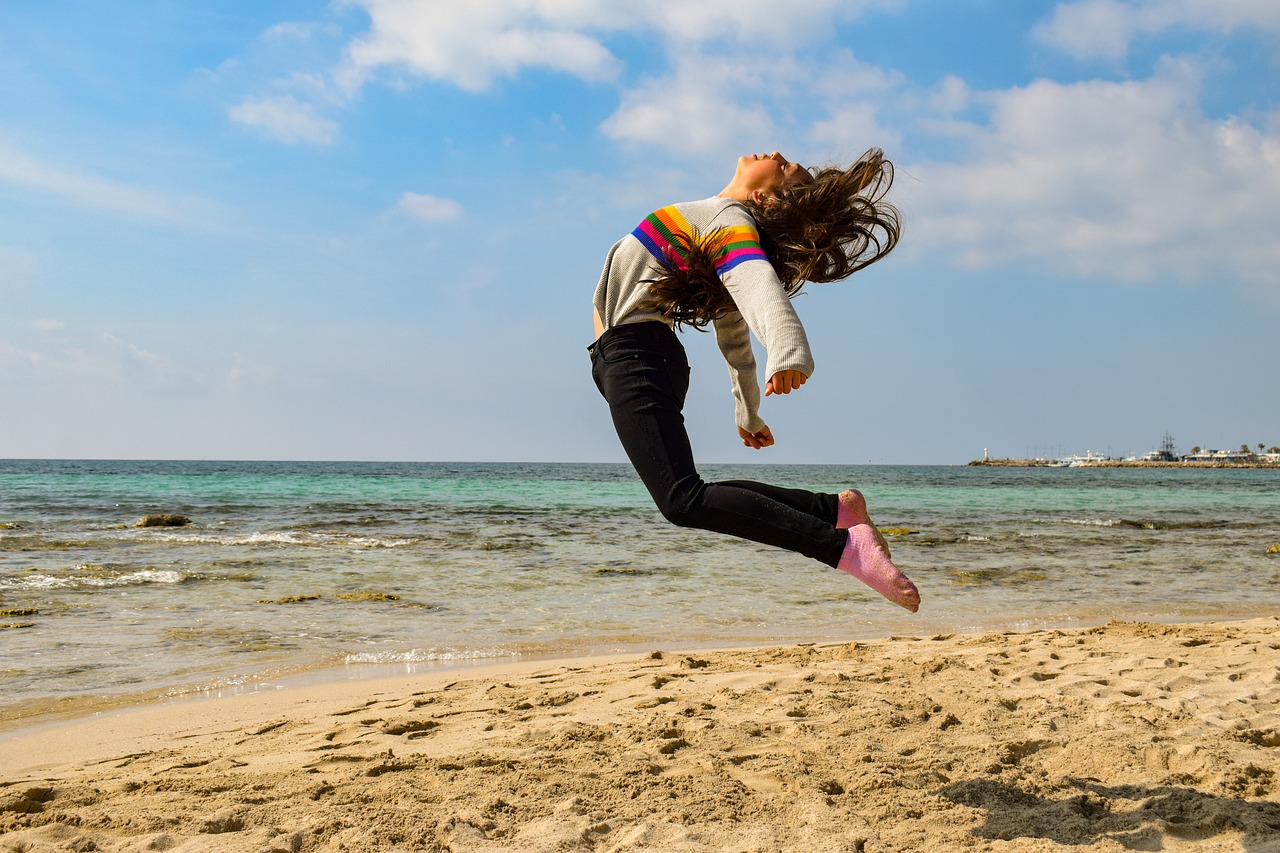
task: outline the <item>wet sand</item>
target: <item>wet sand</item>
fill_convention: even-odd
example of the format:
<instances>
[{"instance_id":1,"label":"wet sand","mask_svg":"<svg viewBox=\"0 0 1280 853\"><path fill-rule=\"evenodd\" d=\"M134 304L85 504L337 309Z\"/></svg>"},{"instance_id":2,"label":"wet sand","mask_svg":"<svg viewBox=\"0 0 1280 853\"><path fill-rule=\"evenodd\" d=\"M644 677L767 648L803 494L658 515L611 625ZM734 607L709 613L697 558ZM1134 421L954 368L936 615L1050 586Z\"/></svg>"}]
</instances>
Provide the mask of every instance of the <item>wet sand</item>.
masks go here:
<instances>
[{"instance_id":1,"label":"wet sand","mask_svg":"<svg viewBox=\"0 0 1280 853\"><path fill-rule=\"evenodd\" d=\"M641 851L1194 850L1280 852L1280 618L1249 621L1167 625L1115 622L1093 629L887 639L883 641L530 663L366 681L348 681L209 700L177 702L48 726L0 739L0 851Z\"/></svg>"}]
</instances>

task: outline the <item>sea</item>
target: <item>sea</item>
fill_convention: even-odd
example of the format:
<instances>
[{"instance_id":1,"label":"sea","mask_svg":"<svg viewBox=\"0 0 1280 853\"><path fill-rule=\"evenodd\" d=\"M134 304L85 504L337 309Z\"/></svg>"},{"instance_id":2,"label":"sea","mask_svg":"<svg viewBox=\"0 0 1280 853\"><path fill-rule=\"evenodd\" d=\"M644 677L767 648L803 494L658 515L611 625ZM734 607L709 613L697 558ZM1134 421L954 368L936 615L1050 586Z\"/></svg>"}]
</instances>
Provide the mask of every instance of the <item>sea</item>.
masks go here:
<instances>
[{"instance_id":1,"label":"sea","mask_svg":"<svg viewBox=\"0 0 1280 853\"><path fill-rule=\"evenodd\" d=\"M1186 621L1249 618L1275 614L1280 603L1280 556L1267 550L1280 541L1280 470L914 466L706 465L706 479L750 479L831 492L860 487L900 566L918 585L924 603L914 616L887 602L850 577L797 554L665 523L627 464L598 464L0 460L0 732L42 719L176 697L224 695L301 678L351 679L488 663L611 654L1091 626L1113 620ZM180 527L138 527L141 517L161 513L184 515L191 523Z\"/></svg>"}]
</instances>

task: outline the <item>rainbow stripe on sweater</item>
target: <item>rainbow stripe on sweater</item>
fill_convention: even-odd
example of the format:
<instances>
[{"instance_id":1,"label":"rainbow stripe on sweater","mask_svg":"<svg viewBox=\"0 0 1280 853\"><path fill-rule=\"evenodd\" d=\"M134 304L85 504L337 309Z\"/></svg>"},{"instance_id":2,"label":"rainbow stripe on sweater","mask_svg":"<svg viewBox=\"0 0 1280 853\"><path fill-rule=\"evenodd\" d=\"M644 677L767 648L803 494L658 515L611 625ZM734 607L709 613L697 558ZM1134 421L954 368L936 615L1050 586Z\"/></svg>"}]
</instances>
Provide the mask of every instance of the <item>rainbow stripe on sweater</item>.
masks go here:
<instances>
[{"instance_id":1,"label":"rainbow stripe on sweater","mask_svg":"<svg viewBox=\"0 0 1280 853\"><path fill-rule=\"evenodd\" d=\"M694 241L714 259L716 274L722 275L742 263L752 260L768 260L760 245L758 231L751 225L739 225L722 228L705 237L700 237L675 206L668 206L651 214L634 229L633 234L658 261L664 264L674 263L680 269L688 269L686 259L689 240Z\"/></svg>"}]
</instances>

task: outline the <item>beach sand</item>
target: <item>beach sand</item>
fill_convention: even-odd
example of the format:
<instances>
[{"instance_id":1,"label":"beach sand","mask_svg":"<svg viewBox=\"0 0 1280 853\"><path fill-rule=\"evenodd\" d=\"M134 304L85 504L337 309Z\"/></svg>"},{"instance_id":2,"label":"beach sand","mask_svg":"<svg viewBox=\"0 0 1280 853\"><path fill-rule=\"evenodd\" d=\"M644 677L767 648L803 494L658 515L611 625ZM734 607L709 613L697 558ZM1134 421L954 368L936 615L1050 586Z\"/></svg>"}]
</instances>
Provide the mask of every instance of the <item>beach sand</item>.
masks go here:
<instances>
[{"instance_id":1,"label":"beach sand","mask_svg":"<svg viewBox=\"0 0 1280 853\"><path fill-rule=\"evenodd\" d=\"M903 638L884 641L534 663L310 686L211 700L174 702L37 729L0 740L0 851L626 851L1224 850L1280 852L1280 618L1167 626L1117 622L1093 629Z\"/></svg>"}]
</instances>

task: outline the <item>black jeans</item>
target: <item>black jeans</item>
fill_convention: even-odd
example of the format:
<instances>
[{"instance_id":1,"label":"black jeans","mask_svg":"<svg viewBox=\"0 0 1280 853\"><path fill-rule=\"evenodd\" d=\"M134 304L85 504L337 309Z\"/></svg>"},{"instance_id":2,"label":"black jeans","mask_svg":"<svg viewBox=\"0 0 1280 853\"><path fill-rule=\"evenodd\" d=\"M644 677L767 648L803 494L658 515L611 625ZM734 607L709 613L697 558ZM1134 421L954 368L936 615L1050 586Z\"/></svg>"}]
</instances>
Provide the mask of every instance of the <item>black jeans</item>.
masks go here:
<instances>
[{"instance_id":1,"label":"black jeans","mask_svg":"<svg viewBox=\"0 0 1280 853\"><path fill-rule=\"evenodd\" d=\"M615 428L627 454L663 516L674 524L727 534L797 552L836 567L847 541L846 532L835 527L839 502L837 496L740 480L707 483L697 473L682 413L689 384L689 365L676 333L662 322L645 322L611 327L590 348L593 379L610 407Z\"/></svg>"}]
</instances>

